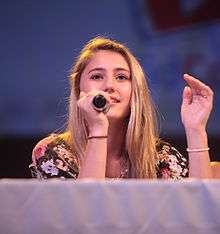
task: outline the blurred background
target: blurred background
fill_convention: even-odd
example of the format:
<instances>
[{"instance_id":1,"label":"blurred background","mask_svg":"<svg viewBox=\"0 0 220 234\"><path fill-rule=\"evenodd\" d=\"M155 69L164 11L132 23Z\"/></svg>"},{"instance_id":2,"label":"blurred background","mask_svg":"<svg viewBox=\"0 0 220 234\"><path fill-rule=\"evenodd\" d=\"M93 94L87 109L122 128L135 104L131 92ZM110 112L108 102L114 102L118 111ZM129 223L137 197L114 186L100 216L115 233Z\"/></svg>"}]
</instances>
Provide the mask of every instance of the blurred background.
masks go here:
<instances>
[{"instance_id":1,"label":"blurred background","mask_svg":"<svg viewBox=\"0 0 220 234\"><path fill-rule=\"evenodd\" d=\"M184 154L186 146L184 131L180 117L180 110L182 91L185 84L182 78L183 73L187 72L199 78L211 86L215 93L214 109L208 124L209 142L212 160L220 160L220 98L220 1L214 0L113 0L73 0L48 0L44 1L16 0L0 1L0 36L1 40L0 47L0 144L1 153L0 177L27 178L31 176L27 166L31 163L31 153L34 146L40 139L55 131L65 129L69 88L68 75L73 62L85 43L90 39L98 35L105 36L118 40L128 46L138 59L145 70L152 94L160 114L160 132L162 137L171 142Z\"/></svg>"}]
</instances>

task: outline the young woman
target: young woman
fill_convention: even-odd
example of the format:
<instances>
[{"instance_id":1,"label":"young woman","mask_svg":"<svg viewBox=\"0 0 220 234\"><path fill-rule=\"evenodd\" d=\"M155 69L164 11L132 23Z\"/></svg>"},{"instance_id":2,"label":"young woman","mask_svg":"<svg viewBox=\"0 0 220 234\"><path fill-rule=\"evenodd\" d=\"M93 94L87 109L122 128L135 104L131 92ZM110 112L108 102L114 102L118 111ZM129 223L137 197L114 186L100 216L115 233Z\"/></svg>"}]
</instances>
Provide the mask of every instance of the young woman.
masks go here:
<instances>
[{"instance_id":1,"label":"young woman","mask_svg":"<svg viewBox=\"0 0 220 234\"><path fill-rule=\"evenodd\" d=\"M154 108L144 73L137 60L125 46L115 41L101 37L97 37L88 42L80 54L70 74L71 91L69 103L69 109L68 128L64 134L53 134L39 142L33 151L32 158L33 162L30 166L33 176L40 178L60 177L69 178L97 178L101 179L108 178L165 178L178 179L190 176L202 178L207 178L211 176L206 129L206 124L212 108L213 91L200 81L189 75L185 74L183 78L188 83L183 92L183 98L181 110L182 121L185 128L188 146L187 150L189 157L185 158L171 145L159 139L157 131L157 126ZM98 95L102 95L107 103L106 108L101 111L94 106L94 98Z\"/></svg>"}]
</instances>

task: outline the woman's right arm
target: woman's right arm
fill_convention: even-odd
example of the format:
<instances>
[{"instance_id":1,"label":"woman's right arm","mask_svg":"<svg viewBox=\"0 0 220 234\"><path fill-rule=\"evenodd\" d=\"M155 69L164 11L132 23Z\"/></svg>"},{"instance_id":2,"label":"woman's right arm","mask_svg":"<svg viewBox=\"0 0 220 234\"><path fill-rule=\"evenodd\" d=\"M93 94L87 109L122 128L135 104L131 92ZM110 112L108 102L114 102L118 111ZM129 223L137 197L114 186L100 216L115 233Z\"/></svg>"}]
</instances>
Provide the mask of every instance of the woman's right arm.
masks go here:
<instances>
[{"instance_id":1,"label":"woman's right arm","mask_svg":"<svg viewBox=\"0 0 220 234\"><path fill-rule=\"evenodd\" d=\"M105 178L106 166L107 145L107 138L93 138L89 140L88 139L87 149L86 147L85 157L80 168L80 170L78 178L82 179L83 178L90 178L103 179Z\"/></svg>"},{"instance_id":2,"label":"woman's right arm","mask_svg":"<svg viewBox=\"0 0 220 234\"><path fill-rule=\"evenodd\" d=\"M106 116L103 112L98 112L94 110L91 104L92 100L96 93L89 93L89 95L83 92L81 92L80 98L78 102L78 105L88 125L89 129L89 137L93 137L90 139L88 139L85 155L80 167L79 177L80 179L85 178L91 178L104 179L105 177L106 168L107 150L107 139L109 122ZM101 136L104 138L99 138ZM105 98L108 99L108 97Z\"/></svg>"}]
</instances>

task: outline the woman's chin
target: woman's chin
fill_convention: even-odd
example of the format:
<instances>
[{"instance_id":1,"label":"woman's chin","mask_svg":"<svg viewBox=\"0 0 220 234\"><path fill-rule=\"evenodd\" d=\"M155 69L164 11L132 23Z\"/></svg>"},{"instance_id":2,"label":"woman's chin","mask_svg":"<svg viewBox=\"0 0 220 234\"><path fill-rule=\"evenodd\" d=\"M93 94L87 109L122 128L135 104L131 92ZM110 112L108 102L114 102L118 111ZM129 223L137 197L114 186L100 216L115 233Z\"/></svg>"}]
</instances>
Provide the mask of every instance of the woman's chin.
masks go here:
<instances>
[{"instance_id":1,"label":"woman's chin","mask_svg":"<svg viewBox=\"0 0 220 234\"><path fill-rule=\"evenodd\" d=\"M109 111L106 115L109 121L109 122L122 121L126 120L128 118L129 114L127 113L121 113L109 110Z\"/></svg>"}]
</instances>

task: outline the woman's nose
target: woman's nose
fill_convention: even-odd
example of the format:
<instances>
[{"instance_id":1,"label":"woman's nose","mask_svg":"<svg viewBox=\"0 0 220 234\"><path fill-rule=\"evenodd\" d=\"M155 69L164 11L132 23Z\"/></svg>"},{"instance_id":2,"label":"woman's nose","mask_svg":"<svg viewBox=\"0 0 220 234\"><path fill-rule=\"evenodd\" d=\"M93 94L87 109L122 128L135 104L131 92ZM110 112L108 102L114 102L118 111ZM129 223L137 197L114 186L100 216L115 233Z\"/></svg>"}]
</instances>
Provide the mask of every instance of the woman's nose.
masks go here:
<instances>
[{"instance_id":1,"label":"woman's nose","mask_svg":"<svg viewBox=\"0 0 220 234\"><path fill-rule=\"evenodd\" d=\"M106 92L113 92L115 89L115 83L114 78L107 78L105 81L104 87L105 85L104 90Z\"/></svg>"}]
</instances>

